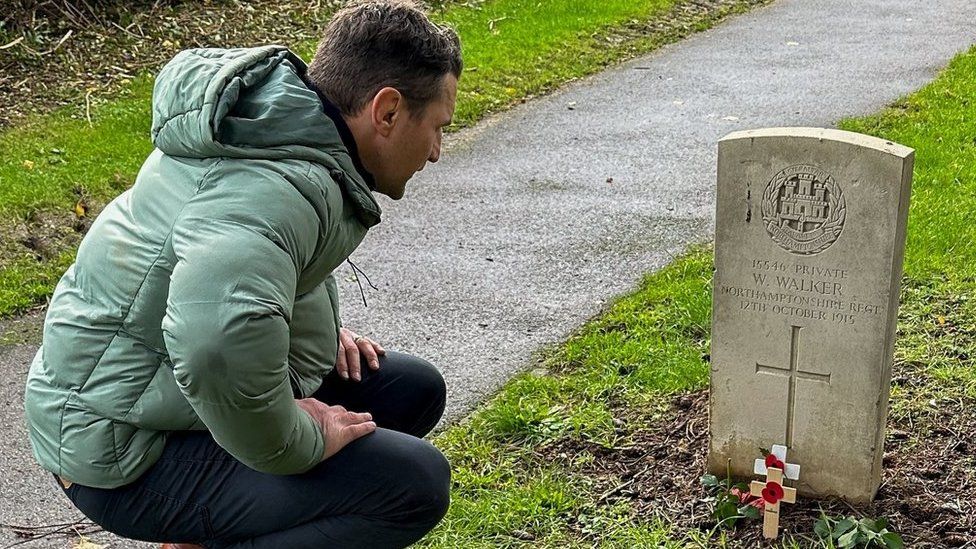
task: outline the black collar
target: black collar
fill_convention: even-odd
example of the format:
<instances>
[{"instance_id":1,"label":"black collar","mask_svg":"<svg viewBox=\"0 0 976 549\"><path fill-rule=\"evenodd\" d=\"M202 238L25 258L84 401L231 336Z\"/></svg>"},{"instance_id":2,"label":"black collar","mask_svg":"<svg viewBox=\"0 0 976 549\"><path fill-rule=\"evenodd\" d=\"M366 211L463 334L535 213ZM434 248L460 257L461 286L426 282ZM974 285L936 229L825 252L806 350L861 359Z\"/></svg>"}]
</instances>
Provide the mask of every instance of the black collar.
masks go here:
<instances>
[{"instance_id":1,"label":"black collar","mask_svg":"<svg viewBox=\"0 0 976 549\"><path fill-rule=\"evenodd\" d=\"M352 160L354 167L366 183L370 190L375 191L375 180L372 174L366 170L362 163L358 152L358 148L350 128L342 116L340 111L312 82L305 78L306 85L317 94L322 104L324 113L332 120L336 127L342 142L347 149Z\"/></svg>"}]
</instances>

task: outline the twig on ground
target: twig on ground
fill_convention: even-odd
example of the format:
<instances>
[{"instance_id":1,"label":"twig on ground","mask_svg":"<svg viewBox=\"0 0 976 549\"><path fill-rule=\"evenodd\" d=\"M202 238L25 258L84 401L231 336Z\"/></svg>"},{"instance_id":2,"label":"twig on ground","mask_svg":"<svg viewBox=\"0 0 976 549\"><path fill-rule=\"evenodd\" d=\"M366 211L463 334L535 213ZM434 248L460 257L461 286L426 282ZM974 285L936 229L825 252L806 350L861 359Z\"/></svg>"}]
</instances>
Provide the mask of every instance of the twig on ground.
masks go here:
<instances>
[{"instance_id":1,"label":"twig on ground","mask_svg":"<svg viewBox=\"0 0 976 549\"><path fill-rule=\"evenodd\" d=\"M21 36L16 39L4 45L0 46L0 50L5 50L17 45L25 39L24 36Z\"/></svg>"},{"instance_id":2,"label":"twig on ground","mask_svg":"<svg viewBox=\"0 0 976 549\"><path fill-rule=\"evenodd\" d=\"M30 526L7 523L0 523L0 528L3 528L15 531L30 531L48 528L67 527L73 526L80 521L73 521L71 522L58 523L35 526Z\"/></svg>"},{"instance_id":3,"label":"twig on ground","mask_svg":"<svg viewBox=\"0 0 976 549\"><path fill-rule=\"evenodd\" d=\"M51 524L45 525L32 526L9 524L0 524L0 528L5 528L11 530L16 536L25 538L7 545L2 549L7 549L38 540L61 534L70 535L71 531L80 537L82 533L89 534L102 531L102 528L87 519L80 519L73 522Z\"/></svg>"},{"instance_id":4,"label":"twig on ground","mask_svg":"<svg viewBox=\"0 0 976 549\"><path fill-rule=\"evenodd\" d=\"M91 114L90 110L91 104L91 96L94 90L90 89L86 92L85 101L85 114L87 122L90 128L94 126L91 119Z\"/></svg>"},{"instance_id":5,"label":"twig on ground","mask_svg":"<svg viewBox=\"0 0 976 549\"><path fill-rule=\"evenodd\" d=\"M698 438L698 434L695 429L695 426L698 420L697 417L695 420L689 421L686 425L685 433L686 439L690 442L694 442Z\"/></svg>"},{"instance_id":6,"label":"twig on ground","mask_svg":"<svg viewBox=\"0 0 976 549\"><path fill-rule=\"evenodd\" d=\"M633 484L637 479L636 475L629 480L605 492L599 496L598 501L602 503L604 501L611 496L617 493L627 487Z\"/></svg>"},{"instance_id":7,"label":"twig on ground","mask_svg":"<svg viewBox=\"0 0 976 549\"><path fill-rule=\"evenodd\" d=\"M132 32L126 28L125 28L113 21L110 21L110 24L118 29L124 33L129 35L135 38L142 39L146 37L144 37Z\"/></svg>"},{"instance_id":8,"label":"twig on ground","mask_svg":"<svg viewBox=\"0 0 976 549\"><path fill-rule=\"evenodd\" d=\"M41 58L53 53L61 47L73 34L73 30L68 30L53 48L45 51L38 51L25 44L21 46L30 54L36 57Z\"/></svg>"},{"instance_id":9,"label":"twig on ground","mask_svg":"<svg viewBox=\"0 0 976 549\"><path fill-rule=\"evenodd\" d=\"M124 78L128 78L131 79L135 77L128 73L126 69L117 65L110 65L109 67L117 71L118 75Z\"/></svg>"},{"instance_id":10,"label":"twig on ground","mask_svg":"<svg viewBox=\"0 0 976 549\"><path fill-rule=\"evenodd\" d=\"M73 34L74 31L69 29L62 37L54 47L40 54L42 56L44 56L52 53L59 49Z\"/></svg>"}]
</instances>

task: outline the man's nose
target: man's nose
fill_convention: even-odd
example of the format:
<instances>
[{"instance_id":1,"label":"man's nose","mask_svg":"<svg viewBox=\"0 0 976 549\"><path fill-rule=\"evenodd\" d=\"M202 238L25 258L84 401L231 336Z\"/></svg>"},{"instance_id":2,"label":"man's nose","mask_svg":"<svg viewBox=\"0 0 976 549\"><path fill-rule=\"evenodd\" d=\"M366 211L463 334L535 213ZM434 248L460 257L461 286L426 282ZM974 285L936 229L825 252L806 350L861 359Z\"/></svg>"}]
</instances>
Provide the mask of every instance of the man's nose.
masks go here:
<instances>
[{"instance_id":1,"label":"man's nose","mask_svg":"<svg viewBox=\"0 0 976 549\"><path fill-rule=\"evenodd\" d=\"M428 158L429 162L435 163L439 160L441 149L441 140L439 136L433 146L430 154Z\"/></svg>"}]
</instances>

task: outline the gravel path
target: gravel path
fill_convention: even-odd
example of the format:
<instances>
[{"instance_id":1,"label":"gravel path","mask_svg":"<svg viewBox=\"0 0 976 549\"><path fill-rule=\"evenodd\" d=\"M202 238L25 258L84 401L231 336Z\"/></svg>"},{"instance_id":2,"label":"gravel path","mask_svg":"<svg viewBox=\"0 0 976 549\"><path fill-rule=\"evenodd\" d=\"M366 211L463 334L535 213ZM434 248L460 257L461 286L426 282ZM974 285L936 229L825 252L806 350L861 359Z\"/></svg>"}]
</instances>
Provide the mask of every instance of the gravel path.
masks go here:
<instances>
[{"instance_id":1,"label":"gravel path","mask_svg":"<svg viewBox=\"0 0 976 549\"><path fill-rule=\"evenodd\" d=\"M402 203L383 202L385 217L352 258L380 289L367 291L369 307L364 309L350 270L339 271L345 323L395 348L423 355L442 369L450 387L449 419L457 419L529 363L534 352L562 339L576 326L599 311L607 300L633 287L642 274L660 268L689 244L711 238L716 139L734 130L767 126L831 126L844 117L869 113L926 83L956 53L976 43L976 4L968 0L781 1L728 21L711 30L563 89L451 137L440 164L428 168L410 185ZM6 442L0 451L0 523L56 523L77 518L51 481L33 465L22 424L22 386L32 345L0 347L0 434ZM25 547L64 547L63 542L31 543ZM115 539L112 547L136 547L133 543ZM14 540L4 529L0 544Z\"/></svg>"}]
</instances>

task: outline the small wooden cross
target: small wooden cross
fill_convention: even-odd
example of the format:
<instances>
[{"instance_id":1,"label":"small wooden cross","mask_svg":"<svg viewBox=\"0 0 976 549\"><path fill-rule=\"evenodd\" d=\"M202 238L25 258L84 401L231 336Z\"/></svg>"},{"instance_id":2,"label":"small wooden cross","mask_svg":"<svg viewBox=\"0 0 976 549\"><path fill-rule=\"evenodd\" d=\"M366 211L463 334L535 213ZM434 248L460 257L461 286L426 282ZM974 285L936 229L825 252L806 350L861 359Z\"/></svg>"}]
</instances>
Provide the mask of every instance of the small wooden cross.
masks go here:
<instances>
[{"instance_id":1,"label":"small wooden cross","mask_svg":"<svg viewBox=\"0 0 976 549\"><path fill-rule=\"evenodd\" d=\"M784 468L786 472L786 477L795 480L799 477L799 465L785 463L786 447L779 445L773 445L771 455L775 457L778 465L782 464L783 468L772 466L767 466L767 460L757 459L755 465L755 474L766 474L766 481L752 481L750 485L750 494L755 497L762 497L765 501L763 528L764 538L773 539L778 536L780 502L795 503L796 499L796 489L783 486Z\"/></svg>"}]
</instances>

